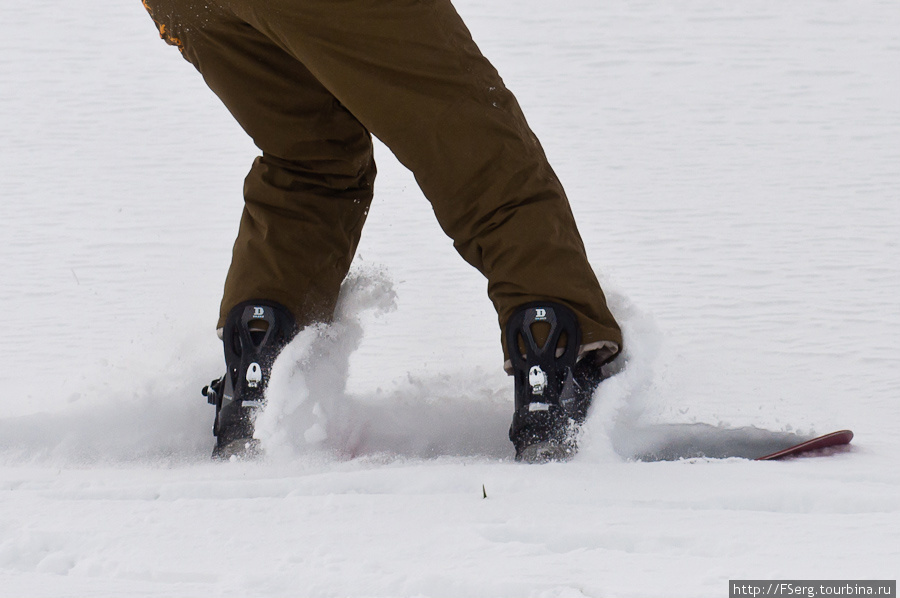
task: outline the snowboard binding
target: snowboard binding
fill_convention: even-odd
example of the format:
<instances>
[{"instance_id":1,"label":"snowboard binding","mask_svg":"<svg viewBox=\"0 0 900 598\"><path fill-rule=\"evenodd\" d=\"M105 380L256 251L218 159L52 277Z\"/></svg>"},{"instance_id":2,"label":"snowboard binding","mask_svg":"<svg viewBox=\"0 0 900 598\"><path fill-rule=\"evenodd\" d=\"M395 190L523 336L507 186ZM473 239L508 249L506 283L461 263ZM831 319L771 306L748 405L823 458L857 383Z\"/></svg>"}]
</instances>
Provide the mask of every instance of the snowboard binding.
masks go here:
<instances>
[{"instance_id":1,"label":"snowboard binding","mask_svg":"<svg viewBox=\"0 0 900 598\"><path fill-rule=\"evenodd\" d=\"M263 406L272 366L277 356L295 333L295 321L292 315L286 308L275 302L260 300L240 303L231 310L226 318L223 334L226 374L206 386L202 392L209 403L217 406L213 430L218 442L213 452L213 458L227 459L231 456L253 456L259 452L258 441L253 440L253 423L258 409Z\"/></svg>"},{"instance_id":2,"label":"snowboard binding","mask_svg":"<svg viewBox=\"0 0 900 598\"><path fill-rule=\"evenodd\" d=\"M591 352L579 357L581 334L576 315L566 306L553 302L537 302L521 306L509 319L506 329L506 341L515 383L515 409L509 436L515 447L517 461L534 462L569 460L577 452L577 433L586 417L593 393L603 378L600 366ZM543 343L537 342L543 336Z\"/></svg>"}]
</instances>

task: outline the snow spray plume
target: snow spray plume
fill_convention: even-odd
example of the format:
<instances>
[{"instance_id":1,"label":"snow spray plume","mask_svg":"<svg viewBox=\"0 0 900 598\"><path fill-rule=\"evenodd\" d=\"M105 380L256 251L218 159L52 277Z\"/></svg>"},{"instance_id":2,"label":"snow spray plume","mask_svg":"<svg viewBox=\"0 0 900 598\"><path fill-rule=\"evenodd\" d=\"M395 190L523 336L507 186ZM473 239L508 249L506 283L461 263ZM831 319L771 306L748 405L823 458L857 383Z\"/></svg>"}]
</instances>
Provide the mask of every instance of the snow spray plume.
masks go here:
<instances>
[{"instance_id":1,"label":"snow spray plume","mask_svg":"<svg viewBox=\"0 0 900 598\"><path fill-rule=\"evenodd\" d=\"M334 320L330 325L318 324L305 327L281 353L273 366L272 374L266 395L267 405L255 422L255 436L260 440L267 455L273 458L285 458L325 446L326 440L333 439L339 422L346 420L347 397L345 392L350 356L358 348L364 334L360 316L372 310L378 316L396 308L396 295L386 274L380 271L358 272L351 273L342 286Z\"/></svg>"},{"instance_id":2,"label":"snow spray plume","mask_svg":"<svg viewBox=\"0 0 900 598\"><path fill-rule=\"evenodd\" d=\"M601 384L595 394L591 411L583 428L579 458L599 461L617 459L619 438L632 436L638 429L638 419L651 405L656 395L657 375L657 362L662 349L662 337L654 320L650 315L642 312L623 294L607 290L608 305L623 329L624 351L611 366L616 374Z\"/></svg>"},{"instance_id":3,"label":"snow spray plume","mask_svg":"<svg viewBox=\"0 0 900 598\"><path fill-rule=\"evenodd\" d=\"M69 403L60 410L4 419L0 419L0 460L9 463L46 463L54 466L129 463L160 465L208 459L212 444L208 407L197 390L209 380L207 373L220 368L218 356L206 355L198 346L183 346L174 358L144 354L142 359L135 357L120 365L101 364L96 375L86 374L70 396ZM203 355L186 360L185 356Z\"/></svg>"},{"instance_id":4,"label":"snow spray plume","mask_svg":"<svg viewBox=\"0 0 900 598\"><path fill-rule=\"evenodd\" d=\"M512 406L510 382L499 366L491 374L476 368L426 377L411 376L396 383L392 392L378 390L367 395L349 395L346 390L351 355L359 346L364 336L363 315L370 312L384 313L394 309L396 296L390 283L382 272L352 274L344 284L333 323L307 327L285 348L274 365L267 393L267 407L256 419L255 434L270 459L288 459L313 452L329 453L344 457L368 455L421 458L444 456L482 456L494 458L511 457L512 451L506 436Z\"/></svg>"},{"instance_id":5,"label":"snow spray plume","mask_svg":"<svg viewBox=\"0 0 900 598\"><path fill-rule=\"evenodd\" d=\"M664 405L664 398L675 392L661 357L663 350L662 336L651 317L641 312L622 295L610 294L610 307L622 326L625 339L625 352L612 364L617 373L601 384L594 398L593 408L583 429L579 459L601 461L613 459L666 460L705 456L715 458L746 455L763 455L771 451L768 447L786 447L803 441L806 437L787 431L772 431L753 427L733 428L719 424L694 423L690 424L652 422L654 412Z\"/></svg>"}]
</instances>

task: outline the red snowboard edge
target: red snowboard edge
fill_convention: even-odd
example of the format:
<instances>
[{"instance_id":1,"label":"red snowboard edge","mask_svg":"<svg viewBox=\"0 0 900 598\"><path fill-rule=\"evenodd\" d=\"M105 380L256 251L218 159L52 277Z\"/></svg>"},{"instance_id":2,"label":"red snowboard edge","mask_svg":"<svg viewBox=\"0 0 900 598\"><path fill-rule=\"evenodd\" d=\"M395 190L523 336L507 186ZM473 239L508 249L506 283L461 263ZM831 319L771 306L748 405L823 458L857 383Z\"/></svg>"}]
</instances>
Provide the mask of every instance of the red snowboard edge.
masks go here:
<instances>
[{"instance_id":1,"label":"red snowboard edge","mask_svg":"<svg viewBox=\"0 0 900 598\"><path fill-rule=\"evenodd\" d=\"M817 450L829 447L849 444L854 436L853 432L849 430L841 430L813 438L785 449L774 452L758 458L755 460L774 460L797 455L810 451Z\"/></svg>"}]
</instances>

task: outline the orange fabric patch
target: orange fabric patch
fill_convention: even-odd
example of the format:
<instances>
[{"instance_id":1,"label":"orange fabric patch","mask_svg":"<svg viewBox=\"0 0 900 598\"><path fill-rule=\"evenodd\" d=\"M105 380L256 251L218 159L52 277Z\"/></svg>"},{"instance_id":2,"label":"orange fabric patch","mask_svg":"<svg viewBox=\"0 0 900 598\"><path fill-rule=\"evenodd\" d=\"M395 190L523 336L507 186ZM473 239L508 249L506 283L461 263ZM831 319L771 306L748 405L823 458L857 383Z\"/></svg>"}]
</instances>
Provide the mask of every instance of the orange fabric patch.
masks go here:
<instances>
[{"instance_id":1,"label":"orange fabric patch","mask_svg":"<svg viewBox=\"0 0 900 598\"><path fill-rule=\"evenodd\" d=\"M184 52L183 42L179 38L169 35L165 24L157 21L150 6L148 5L147 0L141 0L144 7L150 15L159 31L160 37L162 39L168 44L176 46L180 52Z\"/></svg>"}]
</instances>

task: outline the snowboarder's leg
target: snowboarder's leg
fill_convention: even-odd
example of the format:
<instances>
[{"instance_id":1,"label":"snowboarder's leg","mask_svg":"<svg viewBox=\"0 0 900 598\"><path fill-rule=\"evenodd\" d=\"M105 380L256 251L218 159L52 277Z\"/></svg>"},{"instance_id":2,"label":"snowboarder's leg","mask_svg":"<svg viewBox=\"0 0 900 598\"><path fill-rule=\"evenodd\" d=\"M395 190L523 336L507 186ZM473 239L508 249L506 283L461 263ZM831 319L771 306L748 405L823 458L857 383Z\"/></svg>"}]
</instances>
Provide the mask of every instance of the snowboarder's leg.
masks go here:
<instances>
[{"instance_id":1,"label":"snowboarder's leg","mask_svg":"<svg viewBox=\"0 0 900 598\"><path fill-rule=\"evenodd\" d=\"M209 0L201 5L185 0L146 0L165 37L180 47L265 152L247 183L248 210L243 221L222 312L241 299L268 295L288 305L302 321L334 295L346 262L359 235L327 235L325 249L296 240L312 238L333 215L313 214L311 227L282 239L279 233L292 227L271 228L272 214L295 211L307 196L321 197L323 188L335 194L340 214L360 217L348 225L361 224L365 210L342 206L347 203L366 204L371 193L371 148L360 139L370 131L379 137L415 175L443 227L463 257L487 276L489 294L497 310L502 332L517 306L536 300L555 300L572 308L581 324L584 343L610 355L618 350L622 338L589 262L564 192L514 98L490 63L483 57L449 0L363 2L359 0L266 0ZM310 155L297 151L297 134L308 141L300 149L328 150L327 164L340 164L338 179L321 186L321 159L307 163L315 167L298 173L281 162L304 163ZM339 267L318 273L302 263L304 254L340 253ZM310 289L301 299L265 285L283 278ZM253 291L242 292L246 280Z\"/></svg>"},{"instance_id":2,"label":"snowboarder's leg","mask_svg":"<svg viewBox=\"0 0 900 598\"><path fill-rule=\"evenodd\" d=\"M449 0L363 2L359 0L268 0L263 4L250 0L222 0L253 28L265 32L301 63L371 132L387 144L403 164L412 170L444 229L462 256L488 278L488 293L496 307L502 331L517 307L531 301L554 300L573 309L582 329L583 343L611 356L621 346L621 333L607 307L605 299L588 259L565 194L515 99L491 64L483 57Z\"/></svg>"},{"instance_id":3,"label":"snowboarder's leg","mask_svg":"<svg viewBox=\"0 0 900 598\"><path fill-rule=\"evenodd\" d=\"M374 174L368 130L380 137L415 175L443 227L462 256L485 275L504 338L522 304L551 301L572 312L580 337L573 360L587 366L586 380L598 380L599 365L619 352L622 337L587 258L567 198L512 94L479 51L449 0L363 2L359 0L268 0L264 5L250 0L209 0L200 8L183 0L146 0L151 3L185 3L179 19L190 13L196 19L180 31L157 18L162 11L150 9L164 36L184 52L264 151L246 183L247 206L222 309L250 295L272 297L285 303L302 322L329 314L355 247L371 193ZM316 133L322 109L326 109L326 144L320 134L297 138L307 125ZM313 260L313 270L291 256L295 257L331 255L331 263ZM321 174L337 166L338 178L322 183ZM294 280L303 293L280 295ZM335 134L333 124L346 125L352 135ZM305 199L331 197L333 193L333 206ZM328 224L339 224L337 236L322 230ZM507 359L516 352L506 340L502 344ZM283 217L293 220L291 228L280 227ZM326 159L309 152L309 148L326 152ZM273 288L265 286L280 279L288 283ZM357 216L346 223L340 215ZM308 236L318 242L303 245Z\"/></svg>"},{"instance_id":4,"label":"snowboarder's leg","mask_svg":"<svg viewBox=\"0 0 900 598\"><path fill-rule=\"evenodd\" d=\"M305 66L264 35L215 2L197 3L180 0L148 0L144 1L164 39L181 50L264 153L254 163L244 187L245 205L224 292L218 326L223 335L227 373L203 390L209 401L216 406L214 457L251 456L256 452L253 430L254 413L263 400L272 362L299 326L331 318L340 287L354 255L369 206L376 171L369 132L319 82Z\"/></svg>"},{"instance_id":5,"label":"snowboarder's leg","mask_svg":"<svg viewBox=\"0 0 900 598\"><path fill-rule=\"evenodd\" d=\"M225 3L178 0L144 0L165 39L177 47L197 69L263 153L254 163L244 185L245 206L224 291L218 327L222 328L231 309L240 302L264 298L288 307L300 326L331 318L341 283L349 269L371 201L376 171L369 131L293 55L238 16Z\"/></svg>"}]
</instances>

